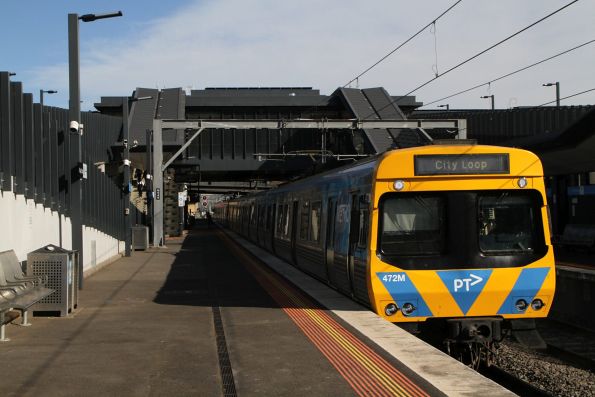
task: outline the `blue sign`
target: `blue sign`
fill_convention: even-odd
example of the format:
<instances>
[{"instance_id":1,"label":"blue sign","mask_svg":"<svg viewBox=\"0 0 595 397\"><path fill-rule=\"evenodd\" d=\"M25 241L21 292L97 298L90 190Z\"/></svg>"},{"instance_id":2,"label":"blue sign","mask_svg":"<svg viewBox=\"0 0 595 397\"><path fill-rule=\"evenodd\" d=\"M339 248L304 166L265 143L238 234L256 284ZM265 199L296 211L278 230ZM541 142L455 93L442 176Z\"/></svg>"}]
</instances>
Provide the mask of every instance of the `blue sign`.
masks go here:
<instances>
[{"instance_id":1,"label":"blue sign","mask_svg":"<svg viewBox=\"0 0 595 397\"><path fill-rule=\"evenodd\" d=\"M402 308L404 304L409 303L413 305L415 309L408 317L427 317L433 315L423 298L407 274L403 272L380 272L376 275L381 281L393 299L397 304L399 308Z\"/></svg>"}]
</instances>

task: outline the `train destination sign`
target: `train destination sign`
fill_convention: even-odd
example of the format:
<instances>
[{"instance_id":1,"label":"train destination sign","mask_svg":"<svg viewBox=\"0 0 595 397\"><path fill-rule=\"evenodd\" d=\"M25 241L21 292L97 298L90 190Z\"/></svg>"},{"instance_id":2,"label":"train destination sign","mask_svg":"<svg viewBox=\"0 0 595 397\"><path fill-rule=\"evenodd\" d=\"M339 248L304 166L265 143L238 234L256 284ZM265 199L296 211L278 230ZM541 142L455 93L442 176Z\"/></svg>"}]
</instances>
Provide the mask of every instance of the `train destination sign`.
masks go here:
<instances>
[{"instance_id":1,"label":"train destination sign","mask_svg":"<svg viewBox=\"0 0 595 397\"><path fill-rule=\"evenodd\" d=\"M461 155L414 155L414 169L415 175L423 176L424 175L450 175L473 174L506 174L510 172L509 159L509 154L465 154Z\"/></svg>"}]
</instances>

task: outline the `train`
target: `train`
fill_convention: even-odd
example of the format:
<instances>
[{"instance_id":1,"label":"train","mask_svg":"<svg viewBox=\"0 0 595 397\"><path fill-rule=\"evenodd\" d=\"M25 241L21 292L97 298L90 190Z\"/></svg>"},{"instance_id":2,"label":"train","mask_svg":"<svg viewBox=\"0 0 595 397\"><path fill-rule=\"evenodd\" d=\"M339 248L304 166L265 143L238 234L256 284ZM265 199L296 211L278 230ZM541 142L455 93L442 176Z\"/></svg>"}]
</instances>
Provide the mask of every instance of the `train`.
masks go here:
<instances>
[{"instance_id":1,"label":"train","mask_svg":"<svg viewBox=\"0 0 595 397\"><path fill-rule=\"evenodd\" d=\"M464 140L449 140L418 147L392 150L351 164L279 186L268 191L222 201L214 207L214 220L372 310L380 316L414 333L432 330L431 335L438 335L445 350L468 364L490 361L501 339L510 333L529 345L537 346L542 343L535 329L535 319L546 317L552 304L555 291L555 267L542 165L536 154L516 148L481 145Z\"/></svg>"}]
</instances>

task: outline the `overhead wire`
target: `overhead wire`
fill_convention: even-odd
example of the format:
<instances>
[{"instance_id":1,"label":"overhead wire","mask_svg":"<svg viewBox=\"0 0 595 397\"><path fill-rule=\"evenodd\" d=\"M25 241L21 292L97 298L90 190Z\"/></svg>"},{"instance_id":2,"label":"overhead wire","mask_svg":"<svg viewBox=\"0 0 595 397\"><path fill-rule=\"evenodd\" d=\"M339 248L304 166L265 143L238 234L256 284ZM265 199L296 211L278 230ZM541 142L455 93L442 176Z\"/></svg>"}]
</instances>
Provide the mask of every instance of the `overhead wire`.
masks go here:
<instances>
[{"instance_id":1,"label":"overhead wire","mask_svg":"<svg viewBox=\"0 0 595 397\"><path fill-rule=\"evenodd\" d=\"M454 70L455 70L482 55L533 27L560 12L580 0L574 0L569 3L561 7L527 26L503 39L487 48L481 51L450 68L441 74L427 81L405 94L398 97L379 109L363 118L365 119L386 108L397 103L397 102L420 89L426 86L432 82Z\"/></svg>"},{"instance_id":2,"label":"overhead wire","mask_svg":"<svg viewBox=\"0 0 595 397\"><path fill-rule=\"evenodd\" d=\"M539 65L553 59L571 52L587 45L595 42L595 39L593 39L574 47L541 60L521 68L488 81L460 91L433 101L426 103L420 107L425 107L445 100L471 91L482 87L486 85L490 86L493 83Z\"/></svg>"},{"instance_id":3,"label":"overhead wire","mask_svg":"<svg viewBox=\"0 0 595 397\"><path fill-rule=\"evenodd\" d=\"M437 17L420 29L418 31L385 55L369 67L341 87L344 88L348 86L355 81L358 81L360 77L361 77L367 73L385 60L397 51L416 37L424 31L429 27L433 25L435 26L435 23L457 5L462 2L462 0L458 0L443 12Z\"/></svg>"},{"instance_id":4,"label":"overhead wire","mask_svg":"<svg viewBox=\"0 0 595 397\"><path fill-rule=\"evenodd\" d=\"M573 94L565 97L559 98L559 101L570 98L590 92L595 91L595 88L591 88L593 89L590 89ZM556 100L550 101L537 106L538 107L540 107L557 102L558 100L557 98Z\"/></svg>"},{"instance_id":5,"label":"overhead wire","mask_svg":"<svg viewBox=\"0 0 595 397\"><path fill-rule=\"evenodd\" d=\"M363 76L381 63L428 28L436 23L440 19L449 12L460 3L464 0L458 0L430 22L421 28L415 33L406 40L390 51L373 64L353 78L342 86L339 88L345 88L349 86L354 82L356 83L356 88L359 88L359 78ZM325 102L323 100L314 105L309 108L302 110L302 113L306 113L311 110L317 108Z\"/></svg>"}]
</instances>

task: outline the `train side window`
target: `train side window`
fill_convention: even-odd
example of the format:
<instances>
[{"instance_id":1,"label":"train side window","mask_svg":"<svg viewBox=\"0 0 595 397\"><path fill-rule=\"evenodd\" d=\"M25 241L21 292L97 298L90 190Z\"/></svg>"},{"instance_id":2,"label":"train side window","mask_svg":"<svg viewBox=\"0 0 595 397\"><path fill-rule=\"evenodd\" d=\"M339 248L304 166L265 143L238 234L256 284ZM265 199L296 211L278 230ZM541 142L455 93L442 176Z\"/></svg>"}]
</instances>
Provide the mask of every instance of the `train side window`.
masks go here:
<instances>
[{"instance_id":1,"label":"train side window","mask_svg":"<svg viewBox=\"0 0 595 397\"><path fill-rule=\"evenodd\" d=\"M250 210L250 224L256 224L255 207L254 205L251 205Z\"/></svg>"},{"instance_id":2,"label":"train side window","mask_svg":"<svg viewBox=\"0 0 595 397\"><path fill-rule=\"evenodd\" d=\"M266 230L268 231L272 229L273 222L272 215L273 211L273 207L272 205L268 205L267 208L267 219Z\"/></svg>"},{"instance_id":3,"label":"train side window","mask_svg":"<svg viewBox=\"0 0 595 397\"><path fill-rule=\"evenodd\" d=\"M277 219L276 232L277 236L278 236L282 235L283 227L283 219L284 221L283 214L283 206L284 205L280 204L277 207Z\"/></svg>"},{"instance_id":4,"label":"train side window","mask_svg":"<svg viewBox=\"0 0 595 397\"><path fill-rule=\"evenodd\" d=\"M358 246L363 248L367 246L367 240L369 225L369 212L366 208L365 210L360 210L359 215L359 233Z\"/></svg>"},{"instance_id":5,"label":"train side window","mask_svg":"<svg viewBox=\"0 0 595 397\"><path fill-rule=\"evenodd\" d=\"M311 213L310 222L311 229L310 230L310 240L317 243L320 241L320 234L321 224L320 220L321 212L321 206L322 206L320 201L312 203L310 213Z\"/></svg>"},{"instance_id":6,"label":"train side window","mask_svg":"<svg viewBox=\"0 0 595 397\"><path fill-rule=\"evenodd\" d=\"M289 205L287 204L284 205L283 215L284 219L283 234L285 237L289 236L289 221L290 217L289 210Z\"/></svg>"},{"instance_id":7,"label":"train side window","mask_svg":"<svg viewBox=\"0 0 595 397\"><path fill-rule=\"evenodd\" d=\"M265 218L265 212L263 211L263 207L262 205L258 205L256 208L257 210L256 214L257 222L256 222L259 228L262 228L264 224Z\"/></svg>"},{"instance_id":8,"label":"train side window","mask_svg":"<svg viewBox=\"0 0 595 397\"><path fill-rule=\"evenodd\" d=\"M303 240L307 240L308 238L309 220L310 216L309 211L309 201L307 200L302 203L302 207L300 213L300 239Z\"/></svg>"}]
</instances>

